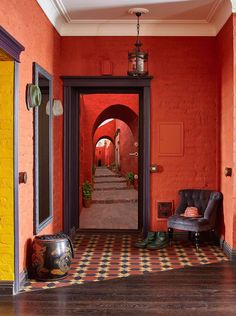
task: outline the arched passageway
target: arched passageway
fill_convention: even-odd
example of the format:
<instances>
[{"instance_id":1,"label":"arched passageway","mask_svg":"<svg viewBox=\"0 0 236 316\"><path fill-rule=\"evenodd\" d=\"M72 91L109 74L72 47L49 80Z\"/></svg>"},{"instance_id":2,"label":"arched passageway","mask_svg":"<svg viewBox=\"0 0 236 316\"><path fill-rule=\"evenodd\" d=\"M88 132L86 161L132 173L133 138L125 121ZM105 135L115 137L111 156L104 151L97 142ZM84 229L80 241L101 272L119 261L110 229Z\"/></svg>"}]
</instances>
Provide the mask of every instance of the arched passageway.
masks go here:
<instances>
[{"instance_id":1,"label":"arched passageway","mask_svg":"<svg viewBox=\"0 0 236 316\"><path fill-rule=\"evenodd\" d=\"M137 95L134 95L135 100L131 107L117 102L104 108L95 119L91 130L93 165L92 169L96 171L92 178L94 190L93 193L93 202L89 211L83 208L80 217L80 227L85 228L120 229L138 229L138 188L137 184L138 172L138 157L131 155L134 151L138 152L138 110L138 100ZM126 174L136 175L136 186L134 189L134 180L131 178L131 187L128 188L126 182ZM85 115L81 120L86 121ZM88 135L88 128L85 133ZM108 99L110 95L105 95ZM97 102L101 105L101 100ZM88 113L88 107L85 112ZM88 152L86 154L88 158Z\"/></svg>"}]
</instances>

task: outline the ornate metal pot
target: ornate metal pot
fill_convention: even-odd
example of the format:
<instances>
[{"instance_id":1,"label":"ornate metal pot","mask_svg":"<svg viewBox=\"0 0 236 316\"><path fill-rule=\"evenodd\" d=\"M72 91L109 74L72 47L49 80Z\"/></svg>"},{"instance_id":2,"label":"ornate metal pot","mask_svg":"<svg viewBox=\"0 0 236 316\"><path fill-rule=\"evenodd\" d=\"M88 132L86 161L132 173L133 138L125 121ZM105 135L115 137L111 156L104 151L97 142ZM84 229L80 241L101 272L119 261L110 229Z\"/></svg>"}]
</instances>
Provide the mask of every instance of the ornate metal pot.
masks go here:
<instances>
[{"instance_id":1,"label":"ornate metal pot","mask_svg":"<svg viewBox=\"0 0 236 316\"><path fill-rule=\"evenodd\" d=\"M74 256L72 243L70 239L67 235L63 233L53 235L48 235L36 236L33 243L32 265L36 280L37 279L42 281L57 280L66 277L69 269L70 269L71 260Z\"/></svg>"}]
</instances>

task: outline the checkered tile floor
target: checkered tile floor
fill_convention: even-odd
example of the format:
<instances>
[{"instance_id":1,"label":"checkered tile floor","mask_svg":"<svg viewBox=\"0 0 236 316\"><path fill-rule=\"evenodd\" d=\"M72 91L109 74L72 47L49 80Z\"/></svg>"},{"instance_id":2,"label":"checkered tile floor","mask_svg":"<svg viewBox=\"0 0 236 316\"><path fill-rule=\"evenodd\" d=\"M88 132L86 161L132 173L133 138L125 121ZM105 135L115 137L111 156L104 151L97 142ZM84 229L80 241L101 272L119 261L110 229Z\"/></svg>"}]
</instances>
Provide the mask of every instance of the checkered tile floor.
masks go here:
<instances>
[{"instance_id":1,"label":"checkered tile floor","mask_svg":"<svg viewBox=\"0 0 236 316\"><path fill-rule=\"evenodd\" d=\"M52 282L38 282L34 280L28 280L21 291L27 291L41 289L56 288L76 284L82 284L86 282L94 282L111 279L131 276L132 275L140 275L149 272L155 272L181 268L188 266L197 266L203 264L208 264L228 260L219 247L209 244L203 244L197 253L194 246L191 242L174 242L172 246L159 250L152 251L144 249L138 249L133 246L137 240L137 235L101 234L95 235L78 235L74 242L75 255L68 276L62 280Z\"/></svg>"}]
</instances>

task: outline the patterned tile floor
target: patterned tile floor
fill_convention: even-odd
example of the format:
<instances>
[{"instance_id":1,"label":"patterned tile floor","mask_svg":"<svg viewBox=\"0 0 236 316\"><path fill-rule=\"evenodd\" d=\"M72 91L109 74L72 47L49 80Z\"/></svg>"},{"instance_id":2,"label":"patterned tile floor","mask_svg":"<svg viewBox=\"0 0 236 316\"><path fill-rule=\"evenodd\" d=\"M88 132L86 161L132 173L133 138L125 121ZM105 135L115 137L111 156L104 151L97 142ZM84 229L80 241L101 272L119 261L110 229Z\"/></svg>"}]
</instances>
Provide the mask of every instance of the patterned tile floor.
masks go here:
<instances>
[{"instance_id":1,"label":"patterned tile floor","mask_svg":"<svg viewBox=\"0 0 236 316\"><path fill-rule=\"evenodd\" d=\"M83 235L78 235L74 241L75 257L72 262L70 270L67 277L60 281L40 282L33 280L28 280L22 289L22 292L40 289L45 289L65 286L75 284L82 284L86 282L93 282L142 274L181 268L188 266L197 266L203 264L208 264L228 260L219 247L211 244L203 244L197 253L192 243L175 241L172 246L159 250L152 251L144 249L138 249L133 246L137 239L137 235L103 234L89 235L85 234Z\"/></svg>"}]
</instances>

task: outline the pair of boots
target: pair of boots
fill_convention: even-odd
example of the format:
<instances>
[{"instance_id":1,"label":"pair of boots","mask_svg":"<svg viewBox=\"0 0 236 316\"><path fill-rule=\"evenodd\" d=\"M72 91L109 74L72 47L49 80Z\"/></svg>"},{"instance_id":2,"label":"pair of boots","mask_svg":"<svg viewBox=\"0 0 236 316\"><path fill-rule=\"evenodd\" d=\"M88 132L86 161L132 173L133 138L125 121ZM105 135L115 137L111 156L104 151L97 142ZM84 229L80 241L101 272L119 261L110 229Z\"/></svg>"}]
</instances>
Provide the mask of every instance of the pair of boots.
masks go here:
<instances>
[{"instance_id":1,"label":"pair of boots","mask_svg":"<svg viewBox=\"0 0 236 316\"><path fill-rule=\"evenodd\" d=\"M163 248L167 246L168 244L168 238L166 232L161 231L159 232L148 232L147 237L143 240L135 244L135 247L140 248L146 248L150 250L155 250Z\"/></svg>"}]
</instances>

